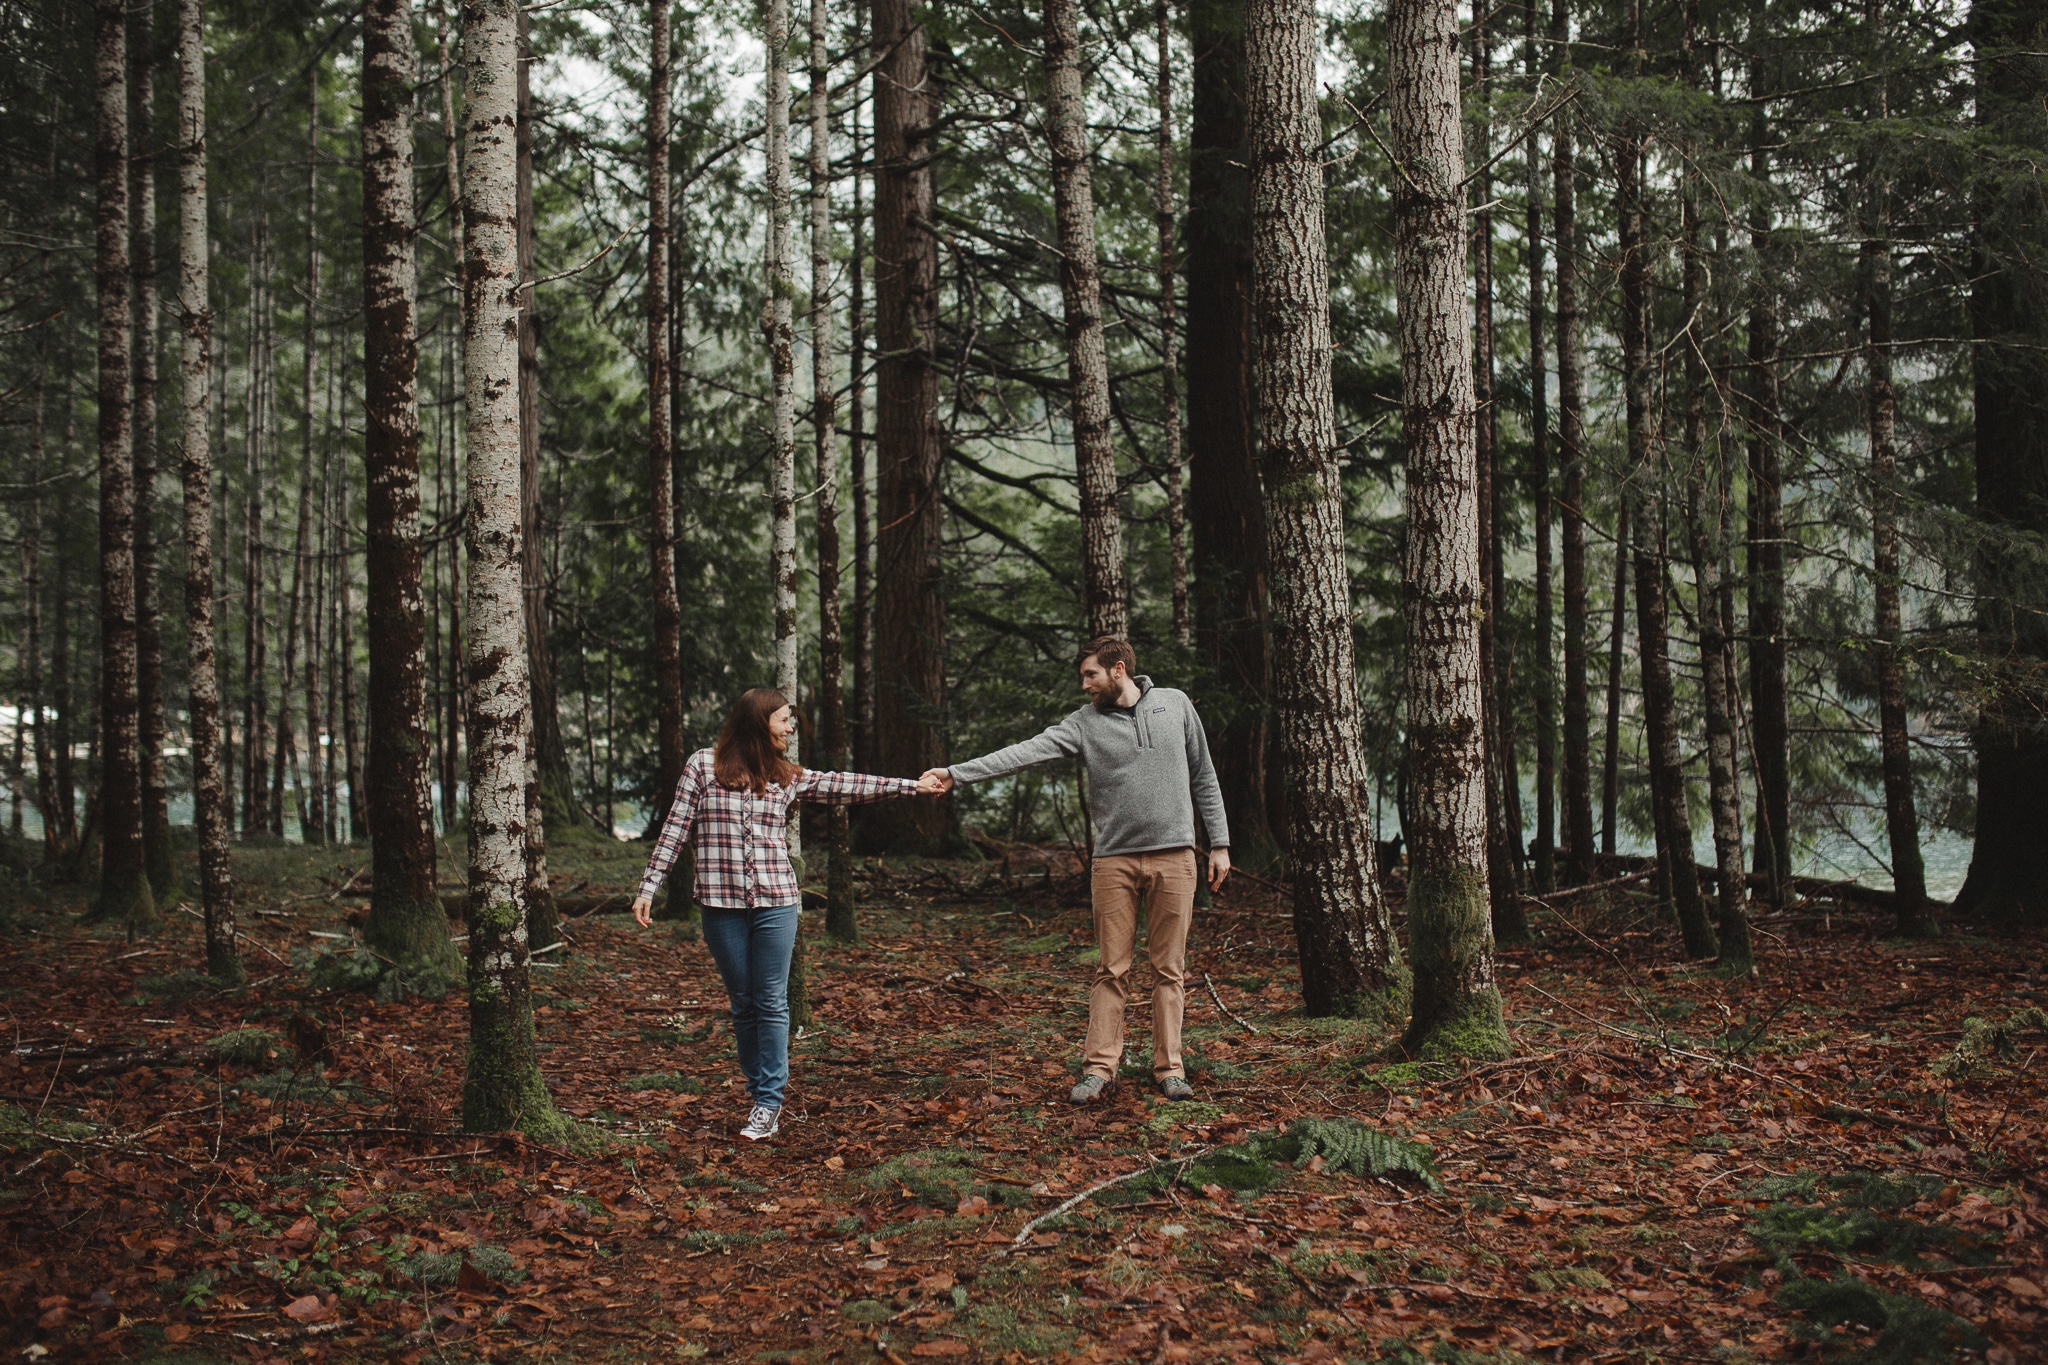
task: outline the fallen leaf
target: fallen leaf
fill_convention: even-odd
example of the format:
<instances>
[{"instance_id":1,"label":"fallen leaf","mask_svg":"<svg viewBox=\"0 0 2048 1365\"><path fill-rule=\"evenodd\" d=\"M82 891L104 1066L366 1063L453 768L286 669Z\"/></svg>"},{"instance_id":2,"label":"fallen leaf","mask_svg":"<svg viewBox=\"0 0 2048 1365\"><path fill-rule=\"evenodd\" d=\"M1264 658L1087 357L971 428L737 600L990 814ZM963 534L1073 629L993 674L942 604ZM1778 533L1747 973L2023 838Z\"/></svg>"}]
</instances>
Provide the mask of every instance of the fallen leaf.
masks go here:
<instances>
[{"instance_id":1,"label":"fallen leaf","mask_svg":"<svg viewBox=\"0 0 2048 1365\"><path fill-rule=\"evenodd\" d=\"M965 1355L971 1350L970 1344L962 1340L949 1338L940 1338L918 1344L912 1351L913 1355L931 1357Z\"/></svg>"},{"instance_id":2,"label":"fallen leaf","mask_svg":"<svg viewBox=\"0 0 2048 1365\"><path fill-rule=\"evenodd\" d=\"M318 1296L309 1294L293 1301L284 1308L284 1314L301 1323L312 1323L321 1321L333 1316L333 1310L329 1305L323 1304Z\"/></svg>"},{"instance_id":3,"label":"fallen leaf","mask_svg":"<svg viewBox=\"0 0 2048 1365\"><path fill-rule=\"evenodd\" d=\"M843 1157L835 1155L826 1159L823 1164L828 1169L836 1172L844 1169L845 1163Z\"/></svg>"},{"instance_id":4,"label":"fallen leaf","mask_svg":"<svg viewBox=\"0 0 2048 1365\"><path fill-rule=\"evenodd\" d=\"M193 1328L188 1324L181 1323L167 1323L163 1329L165 1341L175 1344L182 1343L191 1337Z\"/></svg>"},{"instance_id":5,"label":"fallen leaf","mask_svg":"<svg viewBox=\"0 0 2048 1365\"><path fill-rule=\"evenodd\" d=\"M986 1214L990 1207L989 1202L984 1196L972 1195L960 1200L956 1207L956 1213L962 1216L976 1217Z\"/></svg>"},{"instance_id":6,"label":"fallen leaf","mask_svg":"<svg viewBox=\"0 0 2048 1365\"><path fill-rule=\"evenodd\" d=\"M2044 1295L2043 1289L2037 1284L2025 1278L2015 1276L2006 1278L2003 1283L2005 1288L2016 1296L2027 1299L2041 1299Z\"/></svg>"}]
</instances>

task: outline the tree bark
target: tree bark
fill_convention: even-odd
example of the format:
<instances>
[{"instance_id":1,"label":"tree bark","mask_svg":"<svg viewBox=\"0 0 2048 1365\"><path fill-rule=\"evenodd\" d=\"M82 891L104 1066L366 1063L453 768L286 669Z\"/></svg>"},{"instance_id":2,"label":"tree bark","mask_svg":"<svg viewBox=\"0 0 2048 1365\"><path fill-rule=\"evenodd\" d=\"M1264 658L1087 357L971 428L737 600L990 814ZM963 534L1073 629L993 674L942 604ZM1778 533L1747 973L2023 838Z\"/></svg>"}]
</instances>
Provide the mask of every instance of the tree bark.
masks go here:
<instances>
[{"instance_id":1,"label":"tree bark","mask_svg":"<svg viewBox=\"0 0 2048 1365\"><path fill-rule=\"evenodd\" d=\"M464 0L465 180L463 203L468 253L462 263L465 376L468 601L465 661L469 695L468 970L470 1041L463 1091L463 1124L468 1132L517 1129L543 1141L558 1141L571 1127L554 1109L538 1068L528 971L526 823L530 733L521 523L518 364L517 92L518 10L517 0Z\"/></svg>"},{"instance_id":2,"label":"tree bark","mask_svg":"<svg viewBox=\"0 0 2048 1365\"><path fill-rule=\"evenodd\" d=\"M1934 937L1940 931L1928 905L1914 787L1903 671L1901 581L1898 517L1899 498L1892 351L1893 346L1889 185L1873 186L1869 236L1863 246L1867 318L1867 425L1870 460L1876 655L1880 741L1887 831L1894 886L1899 902L1895 928L1906 937ZM1877 88L1878 120L1887 118L1887 94L1881 77ZM1871 0L1872 26L1882 23L1882 0Z\"/></svg>"},{"instance_id":3,"label":"tree bark","mask_svg":"<svg viewBox=\"0 0 2048 1365\"><path fill-rule=\"evenodd\" d=\"M436 862L430 780L419 446L416 227L412 159L411 89L415 74L411 0L370 0L365 9L363 74L364 180L365 441L368 686L368 747L363 808L371 841L372 895L363 932L370 948L400 964L416 989L452 984L457 963L435 887Z\"/></svg>"},{"instance_id":4,"label":"tree bark","mask_svg":"<svg viewBox=\"0 0 2048 1365\"><path fill-rule=\"evenodd\" d=\"M98 295L98 397L101 675L99 812L102 831L102 867L95 917L124 921L132 934L160 922L144 865L138 744L132 399L132 333L129 257L130 238L127 14L122 0L96 0L94 70L97 91L96 162L96 268Z\"/></svg>"},{"instance_id":5,"label":"tree bark","mask_svg":"<svg viewBox=\"0 0 2048 1365\"><path fill-rule=\"evenodd\" d=\"M566 759L559 721L559 699L549 629L551 615L545 556L540 467L538 313L534 244L533 129L528 10L518 10L518 75L515 159L518 296L518 360L523 606L532 710L525 833L528 881L526 912L530 949L546 948L562 940L549 876L546 832L550 826L562 831L583 820Z\"/></svg>"},{"instance_id":6,"label":"tree bark","mask_svg":"<svg viewBox=\"0 0 2048 1365\"><path fill-rule=\"evenodd\" d=\"M1624 491L1638 528L1633 552L1639 639L1639 666L1661 882L1676 912L1689 956L1711 959L1719 949L1700 893L1693 851L1674 685L1668 651L1667 555L1662 527L1662 490L1667 472L1654 446L1651 428L1650 320L1651 284L1644 175L1645 141L1633 127L1616 139L1625 421L1631 474Z\"/></svg>"},{"instance_id":7,"label":"tree bark","mask_svg":"<svg viewBox=\"0 0 2048 1365\"><path fill-rule=\"evenodd\" d=\"M848 765L841 608L835 377L832 342L829 87L829 39L826 0L810 0L808 41L809 113L810 312L816 537L819 626L819 712L824 766L843 771ZM858 942L846 806L816 807L824 817L827 854L826 930L836 941Z\"/></svg>"},{"instance_id":8,"label":"tree bark","mask_svg":"<svg viewBox=\"0 0 2048 1365\"><path fill-rule=\"evenodd\" d=\"M1323 124L1316 97L1317 24L1312 0L1254 0L1245 13L1245 126L1251 159L1251 250L1260 350L1260 462L1266 474L1268 534L1274 555L1274 647L1289 663L1274 676L1274 702L1288 774L1294 923L1305 1009L1313 1016L1395 1011L1407 975L1375 867L1371 788L1358 738L1358 696L1352 651L1352 585L1343 556L1343 488L1337 467L1337 420L1329 372L1329 267L1323 235Z\"/></svg>"},{"instance_id":9,"label":"tree bark","mask_svg":"<svg viewBox=\"0 0 2048 1365\"><path fill-rule=\"evenodd\" d=\"M559 833L588 824L576 795L560 723L560 695L550 633L552 610L544 551L546 546L540 467L540 431L538 334L541 321L537 288L522 289L519 328L522 510L526 617L538 801L547 827ZM536 279L533 173L533 108L528 11L521 9L517 156L520 280ZM556 940L541 933L540 919L551 917L551 900L529 904L536 949ZM535 897L541 896L546 886L546 840L535 839Z\"/></svg>"},{"instance_id":10,"label":"tree bark","mask_svg":"<svg viewBox=\"0 0 2048 1365\"><path fill-rule=\"evenodd\" d=\"M1487 787L1488 875L1493 931L1496 942L1523 943L1529 936L1520 883L1521 837L1518 794L1511 789L1513 731L1508 681L1507 636L1501 627L1505 611L1505 585L1501 562L1504 502L1494 382L1494 220L1491 208L1491 44L1484 6L1475 12L1469 32L1472 49L1472 84L1476 103L1474 195L1480 207L1472 212L1474 391L1475 451L1480 517L1483 606L1478 624L1483 711L1487 737Z\"/></svg>"},{"instance_id":11,"label":"tree bark","mask_svg":"<svg viewBox=\"0 0 2048 1365\"><path fill-rule=\"evenodd\" d=\"M675 518L670 397L668 233L670 33L671 0L650 0L649 15L651 46L646 136L648 147L648 224L646 282L647 291L649 439L648 453L649 505L657 708L657 764L648 831L659 830L684 767L681 624L675 564Z\"/></svg>"},{"instance_id":12,"label":"tree bark","mask_svg":"<svg viewBox=\"0 0 2048 1365\"><path fill-rule=\"evenodd\" d=\"M853 702L850 729L854 765L861 771L873 772L877 761L875 739L873 538L867 456L869 447L866 429L867 325L866 305L867 221L862 198L866 175L862 167L872 148L863 149L859 120L860 103L856 102L848 115L853 132L853 241L849 264L849 418L850 428L849 461L853 523Z\"/></svg>"},{"instance_id":13,"label":"tree bark","mask_svg":"<svg viewBox=\"0 0 2048 1365\"><path fill-rule=\"evenodd\" d=\"M1604 859L1615 856L1618 834L1618 797L1620 773L1622 686L1627 626L1628 578L1630 563L1630 499L1623 497L1617 499L1615 539L1604 727L1600 853Z\"/></svg>"},{"instance_id":14,"label":"tree bark","mask_svg":"<svg viewBox=\"0 0 2048 1365\"><path fill-rule=\"evenodd\" d=\"M1978 129L2014 152L2006 172L1979 181L1973 205L1974 253L1970 307L1973 340L1977 514L1987 527L1978 557L1978 628L1990 685L1977 722L1978 822L1970 871L1954 907L1986 916L2037 925L2048 919L2048 821L2040 794L2048 784L2048 735L2041 727L2040 669L2048 653L2048 628L2040 618L2038 565L2026 544L2048 527L2048 305L2044 305L2042 257L2048 244L2038 209L2037 167L2048 139L2040 123L2041 52L2048 47L2048 15L2026 0L1973 0L1969 22L1976 55Z\"/></svg>"},{"instance_id":15,"label":"tree bark","mask_svg":"<svg viewBox=\"0 0 2048 1365\"><path fill-rule=\"evenodd\" d=\"M1053 182L1069 380L1070 416L1079 488L1084 604L1089 637L1125 638L1129 632L1128 594L1114 452L1111 440L1108 368L1103 328L1085 104L1081 75L1078 11L1075 0L1045 0L1044 62L1047 85L1046 129Z\"/></svg>"},{"instance_id":16,"label":"tree bark","mask_svg":"<svg viewBox=\"0 0 2048 1365\"><path fill-rule=\"evenodd\" d=\"M1537 807L1533 873L1537 894L1547 894L1556 889L1556 672L1553 661L1554 621L1551 461L1546 343L1545 257L1540 130L1532 125L1526 134L1524 148L1530 411L1530 487L1534 526L1534 647L1530 653L1535 714L1536 794ZM1537 0L1524 0L1524 71L1533 87L1543 72L1537 44Z\"/></svg>"},{"instance_id":17,"label":"tree bark","mask_svg":"<svg viewBox=\"0 0 2048 1365\"><path fill-rule=\"evenodd\" d=\"M355 661L355 605L350 544L352 536L350 481L344 476L339 492L337 518L343 530L337 593L338 639L338 683L341 711L341 738L346 750L343 777L348 789L346 840L351 843L363 840L368 832L364 785L364 760L359 729Z\"/></svg>"},{"instance_id":18,"label":"tree bark","mask_svg":"<svg viewBox=\"0 0 2048 1365\"><path fill-rule=\"evenodd\" d=\"M158 331L160 314L156 245L156 170L153 126L155 38L154 6L131 15L130 79L131 121L130 193L133 206L134 344L135 584L137 627L138 762L144 863L154 897L161 903L173 894L176 875L169 819L164 754L166 726L162 632L154 515L159 464L157 409L159 368Z\"/></svg>"},{"instance_id":19,"label":"tree bark","mask_svg":"<svg viewBox=\"0 0 2048 1365\"><path fill-rule=\"evenodd\" d=\"M1362 761L1332 387L1321 149L1323 137L1316 95L1317 27L1312 0L1253 0L1246 17L1246 104L1259 355L1261 461L1267 477L1269 534L1275 557L1275 648L1291 662L1273 681L1282 742L1294 788L1290 793L1293 913L1306 1011L1317 1016L1394 1012L1406 979L1391 914L1378 884L1368 775Z\"/></svg>"},{"instance_id":20,"label":"tree bark","mask_svg":"<svg viewBox=\"0 0 2048 1365\"><path fill-rule=\"evenodd\" d=\"M263 532L263 474L268 466L265 447L269 360L269 225L266 211L257 222L252 248L248 372L244 446L243 585L244 603L242 793L241 827L245 837L265 829L263 778L267 748L267 701L263 684L267 647L263 572L266 561Z\"/></svg>"},{"instance_id":21,"label":"tree bark","mask_svg":"<svg viewBox=\"0 0 2048 1365\"><path fill-rule=\"evenodd\" d=\"M1236 862L1253 867L1277 856L1282 828L1281 775L1272 764L1273 736L1269 713L1269 566L1265 501L1253 447L1252 265L1245 129L1244 9L1228 0L1189 0L1192 87L1188 208L1185 231L1188 497L1196 635L1215 672L1219 695L1206 709Z\"/></svg>"},{"instance_id":22,"label":"tree bark","mask_svg":"<svg viewBox=\"0 0 2048 1365\"><path fill-rule=\"evenodd\" d=\"M876 199L874 260L877 310L877 437L878 509L875 656L877 766L886 773L910 775L944 763L946 607L941 591L941 434L938 423L938 291L931 134L938 113L935 88L927 60L927 33L912 0L872 0L871 21L879 63L875 72ZM955 836L951 802L896 802L876 807L863 824L863 836L880 849L942 850Z\"/></svg>"},{"instance_id":23,"label":"tree bark","mask_svg":"<svg viewBox=\"0 0 2048 1365\"><path fill-rule=\"evenodd\" d=\"M1477 620L1484 601L1471 342L1464 300L1463 153L1458 82L1456 7L1451 0L1395 0L1389 12L1389 94L1395 174L1395 236L1408 520L1406 563L1407 712L1411 771L1408 910L1414 974L1414 1011L1402 1045L1413 1055L1503 1057L1510 1050L1495 977L1487 876L1486 731Z\"/></svg>"},{"instance_id":24,"label":"tree bark","mask_svg":"<svg viewBox=\"0 0 2048 1365\"><path fill-rule=\"evenodd\" d=\"M1721 562L1731 511L1724 499L1716 499L1710 528L1706 497L1724 489L1722 448L1717 441L1709 454L1705 409L1711 381L1706 361L1706 268L1701 255L1698 173L1688 172L1683 187L1681 246L1683 260L1682 309L1684 320L1684 451L1689 467L1685 475L1687 523L1694 574L1708 767L1711 832L1715 850L1717 943L1722 968L1744 974L1753 966L1753 947L1746 914L1747 884L1743 874L1740 775L1735 718L1735 681L1729 672L1730 646L1723 630ZM1691 49L1691 23L1698 10L1689 2L1687 48Z\"/></svg>"},{"instance_id":25,"label":"tree bark","mask_svg":"<svg viewBox=\"0 0 2048 1365\"><path fill-rule=\"evenodd\" d=\"M43 503L40 490L45 458L44 431L48 349L47 338L38 338L31 401L28 478L32 490L26 500L23 537L24 650L24 680L34 731L32 751L36 772L34 803L42 828L43 864L52 867L63 852L61 819L56 796L50 728L43 671L42 613L44 588L42 570Z\"/></svg>"},{"instance_id":26,"label":"tree bark","mask_svg":"<svg viewBox=\"0 0 2048 1365\"><path fill-rule=\"evenodd\" d=\"M1750 235L1758 270L1748 325L1751 401L1748 482L1748 613L1751 735L1758 790L1755 836L1755 869L1771 880L1764 899L1782 904L1791 872L1789 821L1789 738L1785 604L1785 562L1778 378L1778 316L1768 188L1770 175L1769 128L1765 104L1753 106L1751 130L1751 176L1760 190L1751 210ZM1763 57L1757 57L1751 85L1762 92L1769 84Z\"/></svg>"},{"instance_id":27,"label":"tree bark","mask_svg":"<svg viewBox=\"0 0 2048 1365\"><path fill-rule=\"evenodd\" d=\"M1577 277L1575 111L1567 104L1552 118L1552 136L1557 313L1558 441L1562 482L1560 544L1563 694L1561 712L1563 834L1567 880L1580 884L1592 879L1594 847L1592 806L1585 494L1585 453ZM1552 0L1549 37L1561 77L1570 77L1569 0Z\"/></svg>"},{"instance_id":28,"label":"tree bark","mask_svg":"<svg viewBox=\"0 0 2048 1365\"><path fill-rule=\"evenodd\" d=\"M1170 10L1165 0L1155 0L1157 60L1155 84L1159 115L1155 188L1155 219L1159 243L1158 270L1162 371L1162 414L1172 622L1175 641L1185 649L1192 641L1189 595L1176 303L1176 266L1174 244L1173 141Z\"/></svg>"}]
</instances>

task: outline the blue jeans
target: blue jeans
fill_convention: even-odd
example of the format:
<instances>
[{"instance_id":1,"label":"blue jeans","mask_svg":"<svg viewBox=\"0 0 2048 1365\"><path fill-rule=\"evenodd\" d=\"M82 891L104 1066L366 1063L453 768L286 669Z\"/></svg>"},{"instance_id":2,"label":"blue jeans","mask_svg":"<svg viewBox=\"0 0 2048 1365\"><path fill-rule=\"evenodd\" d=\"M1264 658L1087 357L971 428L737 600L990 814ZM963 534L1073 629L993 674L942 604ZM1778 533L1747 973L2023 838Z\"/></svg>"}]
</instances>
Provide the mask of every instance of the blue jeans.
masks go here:
<instances>
[{"instance_id":1,"label":"blue jeans","mask_svg":"<svg viewBox=\"0 0 2048 1365\"><path fill-rule=\"evenodd\" d=\"M703 936L728 991L739 1063L753 1104L779 1110L789 1076L788 1053L790 1025L788 981L799 917L799 905L791 904L749 910L707 906L702 911Z\"/></svg>"}]
</instances>

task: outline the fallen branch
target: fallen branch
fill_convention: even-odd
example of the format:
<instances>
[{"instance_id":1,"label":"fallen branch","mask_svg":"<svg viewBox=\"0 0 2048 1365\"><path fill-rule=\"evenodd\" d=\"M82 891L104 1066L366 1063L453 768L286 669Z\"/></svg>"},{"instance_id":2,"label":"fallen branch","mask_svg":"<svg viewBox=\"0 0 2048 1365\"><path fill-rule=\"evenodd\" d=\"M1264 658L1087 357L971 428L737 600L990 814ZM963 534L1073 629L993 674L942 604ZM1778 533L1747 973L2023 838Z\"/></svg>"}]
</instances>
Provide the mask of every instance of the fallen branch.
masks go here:
<instances>
[{"instance_id":1,"label":"fallen branch","mask_svg":"<svg viewBox=\"0 0 2048 1365\"><path fill-rule=\"evenodd\" d=\"M1820 1111L1822 1117L1839 1122L1868 1122L1879 1125L1913 1130L1941 1137L1957 1137L1952 1129L1879 1112L1860 1109L1832 1102Z\"/></svg>"},{"instance_id":2,"label":"fallen branch","mask_svg":"<svg viewBox=\"0 0 2048 1365\"><path fill-rule=\"evenodd\" d=\"M1028 1242L1037 1227L1072 1210L1102 1191L1155 1171L1162 1165L1171 1164L1185 1167L1212 1149L1208 1145L1195 1152L1171 1162L1155 1162L1145 1167L1099 1182L1080 1193L1064 1201L1054 1209L1027 1222L1011 1242L1010 1247L1012 1251L1022 1247Z\"/></svg>"},{"instance_id":3,"label":"fallen branch","mask_svg":"<svg viewBox=\"0 0 2048 1365\"><path fill-rule=\"evenodd\" d=\"M1203 978L1218 1010L1245 1028L1256 1037L1261 1033L1257 1028L1230 1010L1222 1002L1218 991L1208 973L1204 972Z\"/></svg>"}]
</instances>

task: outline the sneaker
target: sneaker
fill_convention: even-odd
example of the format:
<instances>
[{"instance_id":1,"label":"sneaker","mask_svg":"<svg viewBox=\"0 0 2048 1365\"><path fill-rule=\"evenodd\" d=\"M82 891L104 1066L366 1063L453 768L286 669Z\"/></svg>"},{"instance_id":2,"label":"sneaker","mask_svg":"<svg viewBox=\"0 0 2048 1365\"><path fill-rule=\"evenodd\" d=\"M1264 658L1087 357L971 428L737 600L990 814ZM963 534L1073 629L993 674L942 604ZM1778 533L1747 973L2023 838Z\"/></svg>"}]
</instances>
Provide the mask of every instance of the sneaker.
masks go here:
<instances>
[{"instance_id":1,"label":"sneaker","mask_svg":"<svg viewBox=\"0 0 2048 1365\"><path fill-rule=\"evenodd\" d=\"M1159 1092L1169 1101L1185 1101L1194 1099L1195 1093L1183 1075L1170 1075L1160 1080L1157 1084Z\"/></svg>"},{"instance_id":2,"label":"sneaker","mask_svg":"<svg viewBox=\"0 0 2048 1365\"><path fill-rule=\"evenodd\" d=\"M779 1130L779 1109L756 1105L751 1110L748 1122L741 1131L741 1136L751 1141L759 1141L775 1136Z\"/></svg>"},{"instance_id":3,"label":"sneaker","mask_svg":"<svg viewBox=\"0 0 2048 1365\"><path fill-rule=\"evenodd\" d=\"M1114 1088L1115 1082L1110 1078L1090 1074L1084 1076L1070 1093L1070 1102L1076 1105L1085 1105L1090 1104Z\"/></svg>"}]
</instances>

